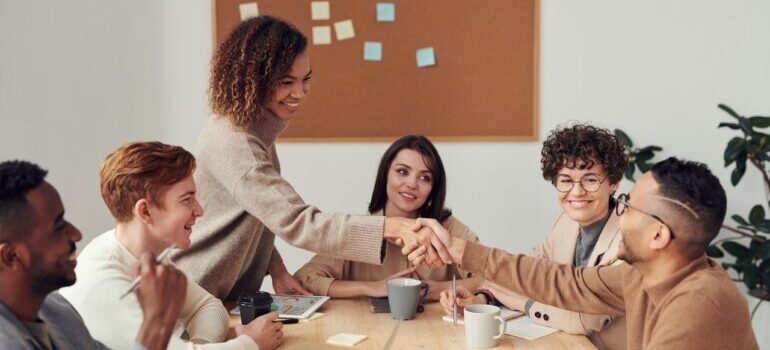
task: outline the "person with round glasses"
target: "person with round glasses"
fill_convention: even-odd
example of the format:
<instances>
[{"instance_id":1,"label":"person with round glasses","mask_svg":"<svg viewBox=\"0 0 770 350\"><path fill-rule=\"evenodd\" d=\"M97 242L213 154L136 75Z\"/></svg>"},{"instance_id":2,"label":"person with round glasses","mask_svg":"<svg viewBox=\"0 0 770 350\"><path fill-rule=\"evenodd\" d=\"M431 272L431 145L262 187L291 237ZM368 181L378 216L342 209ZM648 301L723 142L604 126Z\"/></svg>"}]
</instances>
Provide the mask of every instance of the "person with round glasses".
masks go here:
<instances>
[{"instance_id":1,"label":"person with round glasses","mask_svg":"<svg viewBox=\"0 0 770 350\"><path fill-rule=\"evenodd\" d=\"M541 154L541 166L544 179L553 184L557 200L563 211L556 220L551 231L542 243L534 248L533 256L576 266L602 266L620 263L617 256L620 238L619 219L614 209L616 205L612 195L617 191L628 161L623 143L608 130L583 123L577 123L552 130L544 142ZM539 303L490 281L483 281L475 288L458 287L458 299L453 301L448 291L442 293L441 302L446 312L451 313L454 301L460 306L481 303L500 303L512 309L525 312L533 322L571 333L588 335L590 340L600 349L626 349L625 324L624 318L575 312Z\"/></svg>"}]
</instances>

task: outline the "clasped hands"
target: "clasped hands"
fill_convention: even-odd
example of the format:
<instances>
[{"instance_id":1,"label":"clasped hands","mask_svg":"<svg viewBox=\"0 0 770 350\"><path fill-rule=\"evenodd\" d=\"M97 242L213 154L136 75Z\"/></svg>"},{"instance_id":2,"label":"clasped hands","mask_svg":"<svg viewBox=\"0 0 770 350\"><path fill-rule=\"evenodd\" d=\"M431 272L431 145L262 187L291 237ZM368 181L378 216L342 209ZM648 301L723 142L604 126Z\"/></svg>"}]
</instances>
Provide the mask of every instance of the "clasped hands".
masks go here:
<instances>
[{"instance_id":1,"label":"clasped hands","mask_svg":"<svg viewBox=\"0 0 770 350\"><path fill-rule=\"evenodd\" d=\"M435 268L454 263L460 263L451 254L449 249L453 241L448 232L439 222L434 219L430 219L420 218L416 220L412 219L393 217L388 217L385 221L385 238L401 247L402 254L408 257L413 266L426 266Z\"/></svg>"}]
</instances>

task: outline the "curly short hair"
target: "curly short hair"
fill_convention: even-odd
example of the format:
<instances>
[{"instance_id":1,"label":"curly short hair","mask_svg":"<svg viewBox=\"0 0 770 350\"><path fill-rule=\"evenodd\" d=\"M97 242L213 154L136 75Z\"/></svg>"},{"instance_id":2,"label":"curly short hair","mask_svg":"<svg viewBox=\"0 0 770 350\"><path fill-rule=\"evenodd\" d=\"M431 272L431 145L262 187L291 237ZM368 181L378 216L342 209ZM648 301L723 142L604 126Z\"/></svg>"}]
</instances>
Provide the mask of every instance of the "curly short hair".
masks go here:
<instances>
[{"instance_id":1,"label":"curly short hair","mask_svg":"<svg viewBox=\"0 0 770 350\"><path fill-rule=\"evenodd\" d=\"M625 146L620 140L607 129L599 128L589 124L578 123L576 124L557 128L552 131L544 142L541 154L541 166L543 178L550 182L554 182L559 172L563 167L585 169L591 168L596 161L603 166L611 183L615 184L621 180L628 162Z\"/></svg>"},{"instance_id":2,"label":"curly short hair","mask_svg":"<svg viewBox=\"0 0 770 350\"><path fill-rule=\"evenodd\" d=\"M129 222L133 217L132 208L139 199L147 198L157 205L162 206L160 199L167 187L180 181L193 173L196 165L194 156L182 147L169 145L156 142L137 142L124 145L106 157L100 168L100 186L102 198L115 219L119 222Z\"/></svg>"},{"instance_id":3,"label":"curly short hair","mask_svg":"<svg viewBox=\"0 0 770 350\"><path fill-rule=\"evenodd\" d=\"M256 120L275 91L281 78L285 77L290 70L296 57L306 50L307 38L292 25L280 19L269 16L259 16L242 22L233 30L221 44L212 60L209 87L209 101L212 111L215 115L228 118L235 125L244 127Z\"/></svg>"},{"instance_id":4,"label":"curly short hair","mask_svg":"<svg viewBox=\"0 0 770 350\"><path fill-rule=\"evenodd\" d=\"M0 240L15 240L19 238L22 230L28 222L25 220L28 213L29 205L26 199L26 194L43 183L48 172L35 164L25 161L13 160L0 163Z\"/></svg>"}]
</instances>

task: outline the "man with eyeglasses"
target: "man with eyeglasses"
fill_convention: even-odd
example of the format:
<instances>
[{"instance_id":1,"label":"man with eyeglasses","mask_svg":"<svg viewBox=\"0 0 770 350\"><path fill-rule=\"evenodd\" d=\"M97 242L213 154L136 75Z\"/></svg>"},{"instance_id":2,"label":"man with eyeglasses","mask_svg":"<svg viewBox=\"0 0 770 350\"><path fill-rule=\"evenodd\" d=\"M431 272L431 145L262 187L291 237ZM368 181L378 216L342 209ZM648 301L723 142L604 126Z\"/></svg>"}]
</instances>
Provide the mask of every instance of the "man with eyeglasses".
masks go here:
<instances>
[{"instance_id":1,"label":"man with eyeglasses","mask_svg":"<svg viewBox=\"0 0 770 350\"><path fill-rule=\"evenodd\" d=\"M603 266L621 263L617 255L620 241L619 218L615 213L616 204L613 197L619 186L628 162L623 143L608 130L583 123L578 123L554 129L545 140L541 152L541 167L543 178L554 186L556 198L563 211L555 221L544 241L533 249L533 256L576 266ZM452 314L455 302L460 307L482 303L502 304L512 309L524 311L533 322L573 334L587 335L593 344L600 349L626 349L624 318L601 314L582 313L541 303L487 280L469 279L458 283L456 300L448 290L441 293L441 302L447 314Z\"/></svg>"},{"instance_id":2,"label":"man with eyeglasses","mask_svg":"<svg viewBox=\"0 0 770 350\"><path fill-rule=\"evenodd\" d=\"M759 349L752 328L746 300L718 263L706 257L705 250L718 233L726 211L726 195L719 181L704 164L676 159L672 157L657 164L640 178L628 195L620 195L618 210L622 235L619 257L629 263L605 267L580 268L522 255L511 255L503 251L448 237L436 222L420 219L421 224L431 227L442 239L450 239L449 250L453 260L467 270L476 272L508 288L541 302L586 313L599 313L626 317L628 349ZM423 253L422 249L414 249L409 258Z\"/></svg>"}]
</instances>

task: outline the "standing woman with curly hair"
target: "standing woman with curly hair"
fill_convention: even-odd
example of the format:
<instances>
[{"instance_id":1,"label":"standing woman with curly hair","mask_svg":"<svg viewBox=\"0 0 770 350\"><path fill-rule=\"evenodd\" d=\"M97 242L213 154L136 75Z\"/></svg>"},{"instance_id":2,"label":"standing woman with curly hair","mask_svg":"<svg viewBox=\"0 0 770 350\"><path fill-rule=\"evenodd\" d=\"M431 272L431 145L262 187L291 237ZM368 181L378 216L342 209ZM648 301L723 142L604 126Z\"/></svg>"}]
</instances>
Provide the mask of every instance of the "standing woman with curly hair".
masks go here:
<instances>
[{"instance_id":1,"label":"standing woman with curly hair","mask_svg":"<svg viewBox=\"0 0 770 350\"><path fill-rule=\"evenodd\" d=\"M563 211L556 220L551 231L542 243L534 248L533 256L576 266L604 266L619 263L618 250L620 241L619 218L615 211L614 194L617 190L628 162L624 145L608 130L587 124L578 123L554 129L544 142L541 154L541 168L543 178L554 186L556 197ZM463 305L498 301L510 308L525 312L533 322L574 334L585 334L600 349L626 349L625 321L623 317L585 314L538 303L490 281L485 281L472 292L465 288L459 288L457 303ZM452 300L448 293L442 292L441 301L447 312L451 312Z\"/></svg>"},{"instance_id":2,"label":"standing woman with curly hair","mask_svg":"<svg viewBox=\"0 0 770 350\"><path fill-rule=\"evenodd\" d=\"M437 267L449 261L448 254L439 238L428 229L413 233L415 219L321 213L318 208L305 203L288 182L282 178L275 146L276 139L295 115L309 92L312 75L306 37L290 24L274 17L262 16L241 22L218 48L211 65L209 96L213 115L198 138L194 153L199 163L194 175L198 190L198 197L207 214L201 218L192 234L192 246L173 257L176 263L192 279L218 298L228 300L236 299L241 292L259 291L264 276L270 273L276 293L308 293L288 272L274 244L275 235L295 246L322 254L366 263L381 264L385 239L399 244L419 244L427 248L424 261Z\"/></svg>"}]
</instances>

